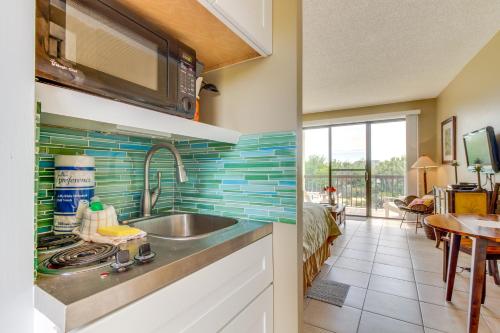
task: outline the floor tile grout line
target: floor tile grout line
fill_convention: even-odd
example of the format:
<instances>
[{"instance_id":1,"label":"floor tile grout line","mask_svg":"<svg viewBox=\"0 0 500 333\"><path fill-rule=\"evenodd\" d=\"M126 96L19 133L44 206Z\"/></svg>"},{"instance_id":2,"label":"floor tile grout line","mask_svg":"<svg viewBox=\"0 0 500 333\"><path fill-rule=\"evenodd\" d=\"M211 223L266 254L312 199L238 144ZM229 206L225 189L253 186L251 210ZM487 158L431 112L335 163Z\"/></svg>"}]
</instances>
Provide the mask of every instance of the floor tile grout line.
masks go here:
<instances>
[{"instance_id":1,"label":"floor tile grout line","mask_svg":"<svg viewBox=\"0 0 500 333\"><path fill-rule=\"evenodd\" d=\"M417 283L415 282L415 287L416 289L418 302L418 306L420 314L422 325L424 328L425 326L425 325L422 308L421 306L420 295L418 288ZM410 261L412 266L412 270L414 277L415 280L416 281L415 270L413 264L413 256L410 251ZM409 246L408 234L408 230L406 230L406 238Z\"/></svg>"},{"instance_id":2,"label":"floor tile grout line","mask_svg":"<svg viewBox=\"0 0 500 333\"><path fill-rule=\"evenodd\" d=\"M374 262L372 262L369 279L368 278L368 283L363 301L363 303L361 307L361 314L359 319L358 324L356 331L358 333L360 328L361 321L363 314L365 304L368 292L369 285L371 280L373 270ZM381 231L377 240L377 250L380 242ZM381 230L382 232L383 226L383 225L382 225ZM365 222L368 223L369 223L369 221Z\"/></svg>"},{"instance_id":3,"label":"floor tile grout line","mask_svg":"<svg viewBox=\"0 0 500 333\"><path fill-rule=\"evenodd\" d=\"M377 315L379 316L388 318L410 324L424 328L425 327L424 325L416 324L412 322L405 320L389 316L378 313L372 311L366 310L362 310L362 312L366 312Z\"/></svg>"},{"instance_id":4,"label":"floor tile grout line","mask_svg":"<svg viewBox=\"0 0 500 333\"><path fill-rule=\"evenodd\" d=\"M353 236L350 236L348 240L347 241L346 245L342 248L342 250L338 256L337 255L337 260L332 264L328 270L328 272L326 272L325 276L329 274L332 269L334 265L342 255L350 241ZM343 229L345 230L346 228L346 224L344 221L344 225ZM358 230L359 226L358 224L358 226L353 234ZM346 233L345 235L347 235ZM334 244L333 242L332 244Z\"/></svg>"},{"instance_id":5,"label":"floor tile grout line","mask_svg":"<svg viewBox=\"0 0 500 333\"><path fill-rule=\"evenodd\" d=\"M382 275L374 273L371 273L371 275L376 275L374 276L380 277L396 280L405 282L409 282L412 283L417 284L416 281L409 280L398 278Z\"/></svg>"},{"instance_id":6,"label":"floor tile grout line","mask_svg":"<svg viewBox=\"0 0 500 333\"><path fill-rule=\"evenodd\" d=\"M361 226L361 222L356 229L346 245L347 246L343 249L345 250L349 244L351 240L357 232L358 231L360 226ZM362 315L362 309L360 309L360 314L357 325L356 329L356 333L359 329L360 323ZM366 293L365 295L365 300L366 298ZM364 299L363 301L363 306L364 304ZM340 256L339 257L340 259Z\"/></svg>"}]
</instances>

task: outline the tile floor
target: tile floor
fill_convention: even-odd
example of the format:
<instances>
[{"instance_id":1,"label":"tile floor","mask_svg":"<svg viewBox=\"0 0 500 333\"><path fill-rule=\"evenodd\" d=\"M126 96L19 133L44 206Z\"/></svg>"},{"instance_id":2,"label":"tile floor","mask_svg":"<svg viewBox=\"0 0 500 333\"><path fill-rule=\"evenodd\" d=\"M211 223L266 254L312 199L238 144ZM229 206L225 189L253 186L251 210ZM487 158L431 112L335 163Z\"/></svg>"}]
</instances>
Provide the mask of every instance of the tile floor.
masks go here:
<instances>
[{"instance_id":1,"label":"tile floor","mask_svg":"<svg viewBox=\"0 0 500 333\"><path fill-rule=\"evenodd\" d=\"M398 221L379 219L370 219L366 221L349 220L346 227L342 228L343 234L332 245L332 256L328 259L318 277L349 284L351 287L343 308L310 299L304 300L304 333L414 333L437 333L444 332L457 333L466 332L469 272L457 274L453 301L448 303L444 299L444 284L441 278L442 250L434 248L434 242L426 238L421 228L416 235L412 224L400 230ZM480 333L500 333L500 287L494 285L492 278L488 277L486 302L481 311ZM470 267L470 256L460 253L459 266Z\"/></svg>"}]
</instances>

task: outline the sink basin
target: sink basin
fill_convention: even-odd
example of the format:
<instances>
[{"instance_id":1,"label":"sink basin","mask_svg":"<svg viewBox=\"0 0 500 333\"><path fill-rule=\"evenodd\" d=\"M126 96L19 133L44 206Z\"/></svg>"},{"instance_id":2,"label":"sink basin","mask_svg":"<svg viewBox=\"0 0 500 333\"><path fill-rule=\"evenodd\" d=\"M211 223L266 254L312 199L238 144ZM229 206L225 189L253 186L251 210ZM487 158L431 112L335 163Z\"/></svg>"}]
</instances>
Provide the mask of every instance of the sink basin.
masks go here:
<instances>
[{"instance_id":1,"label":"sink basin","mask_svg":"<svg viewBox=\"0 0 500 333\"><path fill-rule=\"evenodd\" d=\"M191 239L204 237L216 231L235 225L238 221L235 219L224 217L200 214L178 213L177 214L146 217L125 222L132 227L136 227L148 233L149 235L168 239Z\"/></svg>"}]
</instances>

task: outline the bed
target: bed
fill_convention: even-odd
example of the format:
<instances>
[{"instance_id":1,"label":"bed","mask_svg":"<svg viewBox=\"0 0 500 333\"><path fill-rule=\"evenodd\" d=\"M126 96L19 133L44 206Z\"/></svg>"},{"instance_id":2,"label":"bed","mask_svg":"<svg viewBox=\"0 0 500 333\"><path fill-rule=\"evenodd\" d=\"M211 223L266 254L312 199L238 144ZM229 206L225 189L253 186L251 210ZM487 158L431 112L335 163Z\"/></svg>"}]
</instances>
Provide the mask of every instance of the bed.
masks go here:
<instances>
[{"instance_id":1,"label":"bed","mask_svg":"<svg viewBox=\"0 0 500 333\"><path fill-rule=\"evenodd\" d=\"M328 209L320 204L305 202L303 209L303 261L304 291L310 286L313 280L319 272L324 263L330 255L330 245L333 240L341 234L335 220Z\"/></svg>"}]
</instances>

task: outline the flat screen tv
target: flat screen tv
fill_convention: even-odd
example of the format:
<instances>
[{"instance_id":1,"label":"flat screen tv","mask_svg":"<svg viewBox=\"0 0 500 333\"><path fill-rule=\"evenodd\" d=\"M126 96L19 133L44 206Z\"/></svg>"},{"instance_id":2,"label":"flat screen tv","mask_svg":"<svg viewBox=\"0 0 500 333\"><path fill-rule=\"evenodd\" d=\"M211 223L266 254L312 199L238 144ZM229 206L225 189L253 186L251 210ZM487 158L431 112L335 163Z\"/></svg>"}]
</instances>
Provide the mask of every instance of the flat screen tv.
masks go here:
<instances>
[{"instance_id":1,"label":"flat screen tv","mask_svg":"<svg viewBox=\"0 0 500 333\"><path fill-rule=\"evenodd\" d=\"M483 168L483 173L495 173L500 171L500 161L498 147L494 131L492 127L489 126L466 134L463 137L468 169L473 171L476 164L481 164Z\"/></svg>"}]
</instances>

